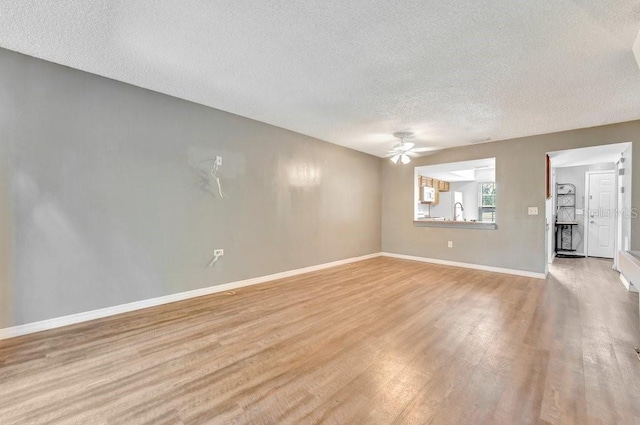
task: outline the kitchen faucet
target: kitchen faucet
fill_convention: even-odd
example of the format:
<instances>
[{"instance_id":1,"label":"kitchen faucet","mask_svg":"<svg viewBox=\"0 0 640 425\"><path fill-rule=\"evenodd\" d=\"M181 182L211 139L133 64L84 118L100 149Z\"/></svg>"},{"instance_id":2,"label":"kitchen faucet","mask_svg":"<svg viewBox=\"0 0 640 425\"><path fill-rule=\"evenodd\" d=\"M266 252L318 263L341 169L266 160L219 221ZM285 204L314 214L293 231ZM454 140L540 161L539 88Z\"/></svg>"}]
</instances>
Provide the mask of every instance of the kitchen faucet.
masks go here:
<instances>
[{"instance_id":1,"label":"kitchen faucet","mask_svg":"<svg viewBox=\"0 0 640 425\"><path fill-rule=\"evenodd\" d=\"M458 221L458 217L457 208L458 204L460 207L460 212L462 213L464 210L464 208L461 202L456 202L454 205L454 221ZM461 219L463 218L462 216Z\"/></svg>"}]
</instances>

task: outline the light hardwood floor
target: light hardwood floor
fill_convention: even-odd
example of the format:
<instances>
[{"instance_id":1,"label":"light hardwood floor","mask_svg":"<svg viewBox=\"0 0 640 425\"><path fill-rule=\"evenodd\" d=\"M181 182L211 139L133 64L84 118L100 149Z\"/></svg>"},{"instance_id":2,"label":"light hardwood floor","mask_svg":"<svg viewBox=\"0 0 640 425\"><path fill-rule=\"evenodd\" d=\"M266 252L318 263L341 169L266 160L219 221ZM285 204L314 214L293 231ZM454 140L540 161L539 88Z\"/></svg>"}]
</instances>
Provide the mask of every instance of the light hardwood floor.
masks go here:
<instances>
[{"instance_id":1,"label":"light hardwood floor","mask_svg":"<svg viewBox=\"0 0 640 425\"><path fill-rule=\"evenodd\" d=\"M546 281L388 258L377 258L243 289L181 302L24 337L0 342L0 424L317 424L640 424L640 364L632 348L640 339L637 295L627 293L611 269L611 262L597 259L558 259Z\"/></svg>"}]
</instances>

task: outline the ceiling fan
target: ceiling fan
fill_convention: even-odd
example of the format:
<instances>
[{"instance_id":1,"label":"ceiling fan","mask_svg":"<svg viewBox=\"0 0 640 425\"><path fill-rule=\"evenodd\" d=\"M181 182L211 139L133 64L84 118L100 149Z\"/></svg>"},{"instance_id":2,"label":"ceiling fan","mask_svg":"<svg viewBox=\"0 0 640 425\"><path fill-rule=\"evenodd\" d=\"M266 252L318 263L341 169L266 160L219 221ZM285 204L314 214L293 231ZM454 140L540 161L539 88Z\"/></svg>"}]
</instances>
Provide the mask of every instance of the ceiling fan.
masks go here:
<instances>
[{"instance_id":1,"label":"ceiling fan","mask_svg":"<svg viewBox=\"0 0 640 425\"><path fill-rule=\"evenodd\" d=\"M387 156L390 157L391 161L395 164L397 164L399 160L402 164L408 164L411 160L410 156L415 153L431 151L433 148L416 148L414 142L406 142L405 139L413 137L414 133L410 132L396 132L392 135L401 141L392 147L392 149Z\"/></svg>"}]
</instances>

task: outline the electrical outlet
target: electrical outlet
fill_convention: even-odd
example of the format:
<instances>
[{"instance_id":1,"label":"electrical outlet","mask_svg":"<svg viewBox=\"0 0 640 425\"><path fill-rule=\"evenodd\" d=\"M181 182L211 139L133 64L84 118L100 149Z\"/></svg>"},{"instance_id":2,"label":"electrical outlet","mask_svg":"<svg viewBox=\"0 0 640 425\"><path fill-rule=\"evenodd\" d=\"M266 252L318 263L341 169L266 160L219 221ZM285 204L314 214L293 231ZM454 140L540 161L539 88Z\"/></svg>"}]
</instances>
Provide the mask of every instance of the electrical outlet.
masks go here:
<instances>
[{"instance_id":1,"label":"electrical outlet","mask_svg":"<svg viewBox=\"0 0 640 425\"><path fill-rule=\"evenodd\" d=\"M222 156L216 156L216 165L221 166L222 166Z\"/></svg>"},{"instance_id":2,"label":"electrical outlet","mask_svg":"<svg viewBox=\"0 0 640 425\"><path fill-rule=\"evenodd\" d=\"M448 241L448 248L452 248L453 246L453 241Z\"/></svg>"},{"instance_id":3,"label":"electrical outlet","mask_svg":"<svg viewBox=\"0 0 640 425\"><path fill-rule=\"evenodd\" d=\"M216 257L225 255L224 254L224 249L215 249L214 252L214 256Z\"/></svg>"},{"instance_id":4,"label":"electrical outlet","mask_svg":"<svg viewBox=\"0 0 640 425\"><path fill-rule=\"evenodd\" d=\"M538 207L528 207L528 215L538 215Z\"/></svg>"}]
</instances>

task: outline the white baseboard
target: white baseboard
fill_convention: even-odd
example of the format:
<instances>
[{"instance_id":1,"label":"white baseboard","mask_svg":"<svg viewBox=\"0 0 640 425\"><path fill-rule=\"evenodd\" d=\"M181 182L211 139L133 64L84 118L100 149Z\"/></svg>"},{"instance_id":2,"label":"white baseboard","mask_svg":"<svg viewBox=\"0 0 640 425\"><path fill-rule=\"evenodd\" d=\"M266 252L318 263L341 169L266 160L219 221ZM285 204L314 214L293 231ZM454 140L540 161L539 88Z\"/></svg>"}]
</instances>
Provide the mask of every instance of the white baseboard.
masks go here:
<instances>
[{"instance_id":1,"label":"white baseboard","mask_svg":"<svg viewBox=\"0 0 640 425\"><path fill-rule=\"evenodd\" d=\"M622 273L619 273L619 276L620 280L628 291L631 292L637 293L639 292L638 289L627 280Z\"/></svg>"},{"instance_id":2,"label":"white baseboard","mask_svg":"<svg viewBox=\"0 0 640 425\"><path fill-rule=\"evenodd\" d=\"M236 289L333 267L382 256L453 266L544 279L546 274L519 270L465 263L399 254L382 252L365 255L273 274L248 279L169 295L70 315L16 326L8 328L0 329L0 340L29 334L116 315L142 309L202 296Z\"/></svg>"},{"instance_id":3,"label":"white baseboard","mask_svg":"<svg viewBox=\"0 0 640 425\"><path fill-rule=\"evenodd\" d=\"M95 310L21 325L8 328L0 329L0 340L52 329L88 321L133 311L206 295L227 291L279 279L285 278L346 264L382 256L382 252L367 255L340 260L259 277L198 289L140 301Z\"/></svg>"},{"instance_id":4,"label":"white baseboard","mask_svg":"<svg viewBox=\"0 0 640 425\"><path fill-rule=\"evenodd\" d=\"M545 279L546 277L545 273L540 273L528 271L495 267L469 263L465 263L446 260L437 259L400 254L384 252L383 251L382 256L404 259L451 266L473 269L499 273L516 275L521 276L541 279Z\"/></svg>"}]
</instances>

